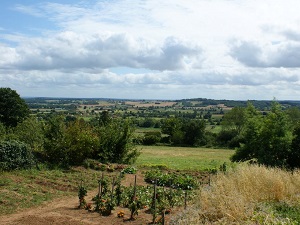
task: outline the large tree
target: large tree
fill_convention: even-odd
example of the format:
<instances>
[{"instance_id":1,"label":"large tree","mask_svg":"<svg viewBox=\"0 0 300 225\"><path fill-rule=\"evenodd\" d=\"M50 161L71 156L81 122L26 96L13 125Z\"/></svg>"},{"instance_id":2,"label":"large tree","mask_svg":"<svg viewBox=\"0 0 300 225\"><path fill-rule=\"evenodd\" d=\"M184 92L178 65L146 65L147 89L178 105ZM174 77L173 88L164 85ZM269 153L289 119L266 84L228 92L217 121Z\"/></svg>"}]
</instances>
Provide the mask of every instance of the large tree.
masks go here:
<instances>
[{"instance_id":1,"label":"large tree","mask_svg":"<svg viewBox=\"0 0 300 225\"><path fill-rule=\"evenodd\" d=\"M9 127L13 127L17 126L18 123L21 122L29 116L29 109L26 103L25 102L19 95L16 91L9 88L0 88L0 122L2 122L5 126Z\"/></svg>"},{"instance_id":2,"label":"large tree","mask_svg":"<svg viewBox=\"0 0 300 225\"><path fill-rule=\"evenodd\" d=\"M244 142L241 146L232 157L232 161L243 161L251 159L256 159L258 163L270 166L285 167L289 167L288 159L290 154L290 149L293 137L290 122L285 112L282 111L281 107L278 103L274 102L271 111L265 116L256 111L252 105L249 105L246 111L246 120L245 129L243 132L244 138Z\"/></svg>"}]
</instances>

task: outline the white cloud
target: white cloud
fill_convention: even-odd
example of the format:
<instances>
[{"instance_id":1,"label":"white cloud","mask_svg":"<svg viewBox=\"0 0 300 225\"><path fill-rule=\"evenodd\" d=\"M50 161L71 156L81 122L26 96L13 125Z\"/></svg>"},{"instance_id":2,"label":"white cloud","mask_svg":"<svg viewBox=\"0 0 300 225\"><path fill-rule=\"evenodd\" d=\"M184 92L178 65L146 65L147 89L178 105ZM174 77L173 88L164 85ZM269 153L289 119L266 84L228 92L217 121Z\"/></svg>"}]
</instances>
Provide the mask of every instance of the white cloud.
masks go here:
<instances>
[{"instance_id":1,"label":"white cloud","mask_svg":"<svg viewBox=\"0 0 300 225\"><path fill-rule=\"evenodd\" d=\"M56 69L103 68L119 67L144 68L155 70L168 70L183 69L196 60L200 63L202 51L200 47L189 44L172 37L168 37L161 45L154 45L143 39L136 39L126 34L115 34L105 37L96 34L92 35L83 35L72 32L61 32L50 38L36 38L25 41L15 48L3 47L0 50L4 55L8 54L12 57L5 57L3 62L10 67L16 67L20 69L31 70L51 70Z\"/></svg>"},{"instance_id":2,"label":"white cloud","mask_svg":"<svg viewBox=\"0 0 300 225\"><path fill-rule=\"evenodd\" d=\"M298 10L300 3L296 0L279 0L251 1L227 0L211 1L181 0L165 1L149 0L132 2L128 0L100 1L79 1L73 4L54 3L50 1L46 3L37 2L31 5L24 3L15 6L15 11L52 23L60 29L42 31L43 35L11 33L1 30L1 37L6 43L0 41L0 84L15 85L27 95L46 89L40 93L55 93L63 95L67 93L76 95L84 93L92 97L93 93L102 93L109 97L109 93L114 92L111 97L121 97L166 96L161 98L207 97L236 99L245 98L252 98L264 99L297 96L300 80L300 40L299 25L300 17ZM117 68L126 68L126 72L117 72ZM69 92L59 90L60 86ZM74 91L85 89L89 91Z\"/></svg>"}]
</instances>

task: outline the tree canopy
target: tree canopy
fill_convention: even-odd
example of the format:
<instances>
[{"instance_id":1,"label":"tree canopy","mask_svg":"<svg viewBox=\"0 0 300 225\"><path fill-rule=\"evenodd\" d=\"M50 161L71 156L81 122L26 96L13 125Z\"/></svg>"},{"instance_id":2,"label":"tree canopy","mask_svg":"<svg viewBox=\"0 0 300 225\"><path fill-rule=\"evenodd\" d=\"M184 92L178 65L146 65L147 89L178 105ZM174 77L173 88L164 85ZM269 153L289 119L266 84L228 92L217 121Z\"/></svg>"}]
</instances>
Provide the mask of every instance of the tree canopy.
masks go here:
<instances>
[{"instance_id":1,"label":"tree canopy","mask_svg":"<svg viewBox=\"0 0 300 225\"><path fill-rule=\"evenodd\" d=\"M29 109L26 103L25 102L19 95L16 91L9 88L0 88L0 122L2 122L5 126L9 127L13 127L17 126L18 123L23 121L23 120L29 116Z\"/></svg>"},{"instance_id":2,"label":"tree canopy","mask_svg":"<svg viewBox=\"0 0 300 225\"><path fill-rule=\"evenodd\" d=\"M291 122L285 112L281 108L280 104L274 102L271 110L266 116L259 112L250 104L246 109L246 121L243 130L243 141L232 157L232 161L243 161L253 159L257 160L257 162L268 166L285 167L291 167L289 160L291 154L293 138ZM298 148L294 138L294 149Z\"/></svg>"}]
</instances>

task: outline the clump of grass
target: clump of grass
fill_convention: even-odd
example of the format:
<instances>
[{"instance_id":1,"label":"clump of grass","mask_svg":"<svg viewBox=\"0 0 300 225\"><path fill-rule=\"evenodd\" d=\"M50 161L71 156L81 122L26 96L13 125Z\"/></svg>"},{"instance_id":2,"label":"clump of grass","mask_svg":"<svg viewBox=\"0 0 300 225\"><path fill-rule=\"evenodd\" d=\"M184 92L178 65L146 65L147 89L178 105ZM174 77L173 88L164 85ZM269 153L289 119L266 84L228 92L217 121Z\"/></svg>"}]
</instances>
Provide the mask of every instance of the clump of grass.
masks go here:
<instances>
[{"instance_id":1,"label":"clump of grass","mask_svg":"<svg viewBox=\"0 0 300 225\"><path fill-rule=\"evenodd\" d=\"M300 190L300 171L290 172L275 168L267 168L263 166L253 165L240 165L234 169L225 173L218 173L211 182L211 186L203 187L198 194L198 198L190 209L183 214L173 220L173 224L265 224L295 224L300 214L299 210ZM287 213L282 210L288 211Z\"/></svg>"}]
</instances>

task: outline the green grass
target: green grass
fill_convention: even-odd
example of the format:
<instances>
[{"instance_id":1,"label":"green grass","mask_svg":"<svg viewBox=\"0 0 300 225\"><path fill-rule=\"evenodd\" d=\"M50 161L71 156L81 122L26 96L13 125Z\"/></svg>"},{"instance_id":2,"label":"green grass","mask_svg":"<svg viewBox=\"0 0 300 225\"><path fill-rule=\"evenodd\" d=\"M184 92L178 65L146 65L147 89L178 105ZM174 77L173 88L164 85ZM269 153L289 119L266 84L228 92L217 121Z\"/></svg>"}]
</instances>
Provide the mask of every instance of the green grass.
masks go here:
<instances>
[{"instance_id":1,"label":"green grass","mask_svg":"<svg viewBox=\"0 0 300 225\"><path fill-rule=\"evenodd\" d=\"M151 166L164 165L171 169L182 170L207 170L217 168L225 162L228 163L230 162L229 157L235 152L232 150L201 148L178 147L160 146L142 146L141 154L138 158L136 164L138 166Z\"/></svg>"},{"instance_id":2,"label":"green grass","mask_svg":"<svg viewBox=\"0 0 300 225\"><path fill-rule=\"evenodd\" d=\"M64 171L62 170L52 170L44 169L38 170L34 169L30 170L24 170L8 172L0 172L0 215L10 214L16 212L21 209L39 205L44 202L60 196L77 195L78 186L83 178L84 183L89 189L97 187L97 181L101 175L101 171L87 170L79 168L75 168L73 169Z\"/></svg>"}]
</instances>

